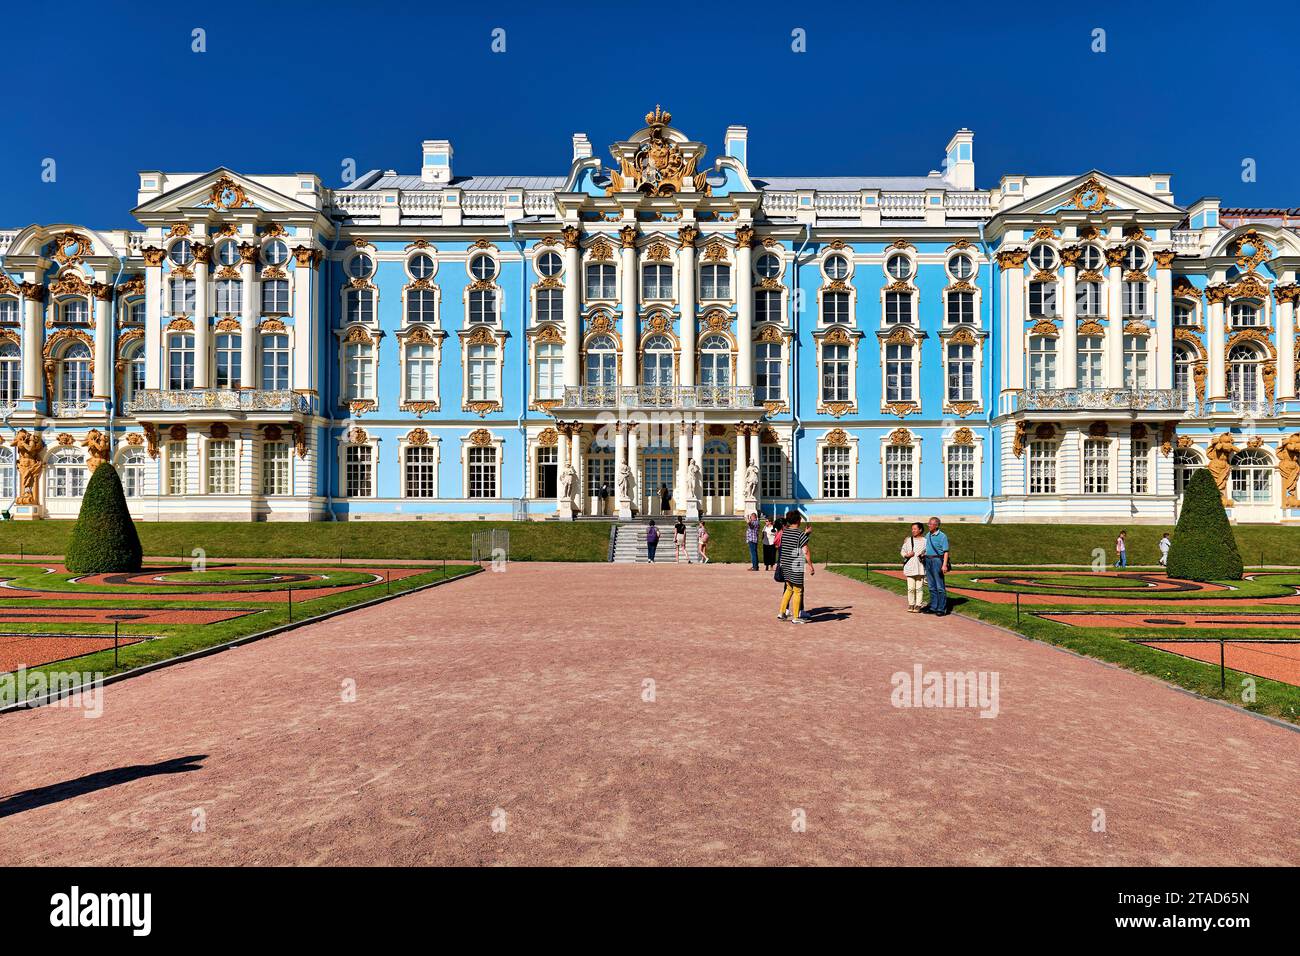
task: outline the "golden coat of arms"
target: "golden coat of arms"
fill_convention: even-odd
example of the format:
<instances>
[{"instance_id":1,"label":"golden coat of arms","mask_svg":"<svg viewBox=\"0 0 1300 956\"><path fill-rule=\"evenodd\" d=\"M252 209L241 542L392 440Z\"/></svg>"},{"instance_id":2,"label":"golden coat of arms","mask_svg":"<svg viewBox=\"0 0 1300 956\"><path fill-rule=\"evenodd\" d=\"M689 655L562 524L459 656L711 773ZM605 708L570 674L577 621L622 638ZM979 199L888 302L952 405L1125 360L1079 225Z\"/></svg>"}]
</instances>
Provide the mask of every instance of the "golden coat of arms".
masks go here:
<instances>
[{"instance_id":1,"label":"golden coat of arms","mask_svg":"<svg viewBox=\"0 0 1300 956\"><path fill-rule=\"evenodd\" d=\"M684 190L692 190L707 195L710 189L706 181L706 173L696 171L697 157L683 155L677 144L664 134L671 120L671 114L657 107L644 118L651 133L639 146L630 158L619 158L619 170L612 170L607 195L630 191L638 191L650 197L668 197Z\"/></svg>"}]
</instances>

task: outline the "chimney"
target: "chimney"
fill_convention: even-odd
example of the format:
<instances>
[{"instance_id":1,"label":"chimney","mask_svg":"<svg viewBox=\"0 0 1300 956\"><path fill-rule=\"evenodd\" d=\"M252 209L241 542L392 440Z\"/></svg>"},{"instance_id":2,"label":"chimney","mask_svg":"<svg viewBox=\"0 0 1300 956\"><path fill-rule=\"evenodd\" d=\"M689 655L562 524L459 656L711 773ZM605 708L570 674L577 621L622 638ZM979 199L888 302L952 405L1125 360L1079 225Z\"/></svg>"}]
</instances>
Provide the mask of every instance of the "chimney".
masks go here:
<instances>
[{"instance_id":1,"label":"chimney","mask_svg":"<svg viewBox=\"0 0 1300 956\"><path fill-rule=\"evenodd\" d=\"M448 140L427 140L423 142L421 178L424 183L445 184L450 182L453 176L452 169L453 148Z\"/></svg>"},{"instance_id":2,"label":"chimney","mask_svg":"<svg viewBox=\"0 0 1300 956\"><path fill-rule=\"evenodd\" d=\"M592 146L586 133L581 132L573 133L572 140L572 160L576 162L581 159L590 158L593 154Z\"/></svg>"},{"instance_id":3,"label":"chimney","mask_svg":"<svg viewBox=\"0 0 1300 956\"><path fill-rule=\"evenodd\" d=\"M747 127L734 125L728 127L724 138L725 146L725 155L735 159L743 166L747 167L748 163L747 148Z\"/></svg>"},{"instance_id":4,"label":"chimney","mask_svg":"<svg viewBox=\"0 0 1300 956\"><path fill-rule=\"evenodd\" d=\"M956 132L948 144L945 161L945 170L943 178L951 189L975 189L975 170L973 158L973 132L966 128L962 128Z\"/></svg>"}]
</instances>

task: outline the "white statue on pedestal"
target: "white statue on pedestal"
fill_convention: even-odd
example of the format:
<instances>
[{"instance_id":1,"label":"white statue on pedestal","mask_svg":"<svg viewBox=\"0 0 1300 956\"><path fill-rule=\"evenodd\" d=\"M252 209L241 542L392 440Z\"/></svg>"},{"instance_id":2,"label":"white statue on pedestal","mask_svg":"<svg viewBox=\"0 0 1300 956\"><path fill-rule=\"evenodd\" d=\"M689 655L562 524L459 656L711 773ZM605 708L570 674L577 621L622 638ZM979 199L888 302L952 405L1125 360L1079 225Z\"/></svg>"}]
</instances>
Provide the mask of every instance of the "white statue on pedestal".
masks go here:
<instances>
[{"instance_id":1,"label":"white statue on pedestal","mask_svg":"<svg viewBox=\"0 0 1300 956\"><path fill-rule=\"evenodd\" d=\"M574 493L577 485L578 475L572 464L568 464L561 472L559 479L560 502L572 506Z\"/></svg>"},{"instance_id":2,"label":"white statue on pedestal","mask_svg":"<svg viewBox=\"0 0 1300 956\"><path fill-rule=\"evenodd\" d=\"M618 475L616 485L618 498L620 502L624 500L631 500L633 491L633 477L632 472L628 464L624 462Z\"/></svg>"},{"instance_id":3,"label":"white statue on pedestal","mask_svg":"<svg viewBox=\"0 0 1300 956\"><path fill-rule=\"evenodd\" d=\"M746 470L744 480L745 501L757 501L759 486L759 470L756 463L750 462Z\"/></svg>"},{"instance_id":4,"label":"white statue on pedestal","mask_svg":"<svg viewBox=\"0 0 1300 956\"><path fill-rule=\"evenodd\" d=\"M687 489L689 498L698 501L702 494L702 477L699 464L693 459L689 459L687 466Z\"/></svg>"}]
</instances>

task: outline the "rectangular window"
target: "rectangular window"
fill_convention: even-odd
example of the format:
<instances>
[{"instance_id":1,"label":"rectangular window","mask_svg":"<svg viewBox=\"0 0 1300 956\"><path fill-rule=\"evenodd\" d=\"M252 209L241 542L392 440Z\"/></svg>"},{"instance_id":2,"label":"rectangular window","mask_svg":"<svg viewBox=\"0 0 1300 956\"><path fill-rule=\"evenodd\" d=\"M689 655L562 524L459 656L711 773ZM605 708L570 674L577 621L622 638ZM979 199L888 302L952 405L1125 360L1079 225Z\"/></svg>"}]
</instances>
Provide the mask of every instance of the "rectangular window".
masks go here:
<instances>
[{"instance_id":1,"label":"rectangular window","mask_svg":"<svg viewBox=\"0 0 1300 956\"><path fill-rule=\"evenodd\" d=\"M469 292L469 320L471 324L491 324L496 322L497 315L496 310L496 298L494 289Z\"/></svg>"},{"instance_id":2,"label":"rectangular window","mask_svg":"<svg viewBox=\"0 0 1300 956\"><path fill-rule=\"evenodd\" d=\"M263 443L262 472L262 494L268 496L290 494L290 447L288 443L275 441Z\"/></svg>"},{"instance_id":3,"label":"rectangular window","mask_svg":"<svg viewBox=\"0 0 1300 956\"><path fill-rule=\"evenodd\" d=\"M374 368L372 347L369 343L353 342L345 345L345 400L362 400L374 398Z\"/></svg>"},{"instance_id":4,"label":"rectangular window","mask_svg":"<svg viewBox=\"0 0 1300 956\"><path fill-rule=\"evenodd\" d=\"M827 445L822 449L822 498L850 498L850 451L848 447Z\"/></svg>"},{"instance_id":5,"label":"rectangular window","mask_svg":"<svg viewBox=\"0 0 1300 956\"><path fill-rule=\"evenodd\" d=\"M373 486L372 463L372 447L368 445L348 445L345 450L344 497L371 497Z\"/></svg>"},{"instance_id":6,"label":"rectangular window","mask_svg":"<svg viewBox=\"0 0 1300 956\"><path fill-rule=\"evenodd\" d=\"M758 291L754 293L754 314L757 322L781 323L783 319L783 314L781 306L781 292L770 291Z\"/></svg>"},{"instance_id":7,"label":"rectangular window","mask_svg":"<svg viewBox=\"0 0 1300 956\"><path fill-rule=\"evenodd\" d=\"M1029 283L1029 312L1032 317L1039 318L1051 318L1058 316L1057 301L1057 286L1056 282L1038 281Z\"/></svg>"},{"instance_id":8,"label":"rectangular window","mask_svg":"<svg viewBox=\"0 0 1300 956\"><path fill-rule=\"evenodd\" d=\"M1148 372L1148 359L1145 336L1124 336L1124 383L1126 388L1135 389L1147 388L1149 383Z\"/></svg>"},{"instance_id":9,"label":"rectangular window","mask_svg":"<svg viewBox=\"0 0 1300 956\"><path fill-rule=\"evenodd\" d=\"M469 479L468 498L497 498L497 450L493 447L477 447L470 447L468 459Z\"/></svg>"},{"instance_id":10,"label":"rectangular window","mask_svg":"<svg viewBox=\"0 0 1300 956\"><path fill-rule=\"evenodd\" d=\"M910 324L912 320L912 293L885 293L885 318L886 324Z\"/></svg>"},{"instance_id":11,"label":"rectangular window","mask_svg":"<svg viewBox=\"0 0 1300 956\"><path fill-rule=\"evenodd\" d=\"M216 313L225 315L240 313L242 297L242 284L241 280L227 279L216 282Z\"/></svg>"},{"instance_id":12,"label":"rectangular window","mask_svg":"<svg viewBox=\"0 0 1300 956\"><path fill-rule=\"evenodd\" d=\"M559 324L563 322L563 291L556 289L543 289L536 292L536 308L535 323L554 323Z\"/></svg>"},{"instance_id":13,"label":"rectangular window","mask_svg":"<svg viewBox=\"0 0 1300 956\"><path fill-rule=\"evenodd\" d=\"M1056 463L1058 443L1054 441L1032 441L1029 447L1029 494L1056 494Z\"/></svg>"},{"instance_id":14,"label":"rectangular window","mask_svg":"<svg viewBox=\"0 0 1300 956\"><path fill-rule=\"evenodd\" d=\"M974 305L974 292L948 292L947 297L947 320L949 324L974 324L975 320Z\"/></svg>"},{"instance_id":15,"label":"rectangular window","mask_svg":"<svg viewBox=\"0 0 1300 956\"><path fill-rule=\"evenodd\" d=\"M422 323L433 324L436 319L436 297L434 291L429 289L411 289L407 291L406 308L406 322L411 323Z\"/></svg>"},{"instance_id":16,"label":"rectangular window","mask_svg":"<svg viewBox=\"0 0 1300 956\"><path fill-rule=\"evenodd\" d=\"M588 300L612 300L618 298L615 267L609 264L591 264L586 267L586 296Z\"/></svg>"},{"instance_id":17,"label":"rectangular window","mask_svg":"<svg viewBox=\"0 0 1300 956\"><path fill-rule=\"evenodd\" d=\"M1131 473L1132 493L1136 495L1144 495L1149 493L1149 458L1150 444L1144 440L1134 440L1131 446Z\"/></svg>"},{"instance_id":18,"label":"rectangular window","mask_svg":"<svg viewBox=\"0 0 1300 956\"><path fill-rule=\"evenodd\" d=\"M1149 314L1147 306L1147 282L1124 282L1122 289L1123 310L1126 317L1144 317Z\"/></svg>"},{"instance_id":19,"label":"rectangular window","mask_svg":"<svg viewBox=\"0 0 1300 956\"><path fill-rule=\"evenodd\" d=\"M1088 336L1079 339L1077 356L1078 368L1078 387L1086 389L1097 389L1103 386L1103 342L1100 337Z\"/></svg>"},{"instance_id":20,"label":"rectangular window","mask_svg":"<svg viewBox=\"0 0 1300 956\"><path fill-rule=\"evenodd\" d=\"M540 343L536 350L536 400L555 400L563 397L563 363L562 346L557 343Z\"/></svg>"},{"instance_id":21,"label":"rectangular window","mask_svg":"<svg viewBox=\"0 0 1300 956\"><path fill-rule=\"evenodd\" d=\"M849 366L848 347L844 345L826 344L822 346L822 402L850 402L849 379Z\"/></svg>"},{"instance_id":22,"label":"rectangular window","mask_svg":"<svg viewBox=\"0 0 1300 956\"><path fill-rule=\"evenodd\" d=\"M731 298L730 266L723 264L709 264L701 267L700 274L700 295L702 299L727 299Z\"/></svg>"},{"instance_id":23,"label":"rectangular window","mask_svg":"<svg viewBox=\"0 0 1300 956\"><path fill-rule=\"evenodd\" d=\"M169 442L166 449L168 495L186 495L188 491L188 462L187 447L184 442Z\"/></svg>"},{"instance_id":24,"label":"rectangular window","mask_svg":"<svg viewBox=\"0 0 1300 956\"><path fill-rule=\"evenodd\" d=\"M178 278L171 281L171 298L170 302L172 315L192 315L195 308L195 280Z\"/></svg>"},{"instance_id":25,"label":"rectangular window","mask_svg":"<svg viewBox=\"0 0 1300 956\"><path fill-rule=\"evenodd\" d=\"M1056 339L1045 336L1036 336L1030 338L1029 367L1029 387L1033 389L1054 389L1057 383L1056 368Z\"/></svg>"},{"instance_id":26,"label":"rectangular window","mask_svg":"<svg viewBox=\"0 0 1300 956\"><path fill-rule=\"evenodd\" d=\"M1089 439L1084 442L1083 477L1083 494L1106 494L1109 490L1109 441L1104 439Z\"/></svg>"},{"instance_id":27,"label":"rectangular window","mask_svg":"<svg viewBox=\"0 0 1300 956\"><path fill-rule=\"evenodd\" d=\"M947 496L951 498L967 498L975 496L975 447L971 445L949 445L947 451Z\"/></svg>"},{"instance_id":28,"label":"rectangular window","mask_svg":"<svg viewBox=\"0 0 1300 956\"><path fill-rule=\"evenodd\" d=\"M975 371L974 346L968 345L954 344L948 346L948 400L952 402L969 402L975 400Z\"/></svg>"},{"instance_id":29,"label":"rectangular window","mask_svg":"<svg viewBox=\"0 0 1300 956\"><path fill-rule=\"evenodd\" d=\"M885 497L914 497L914 467L913 448L909 445L890 445L886 447L885 476Z\"/></svg>"},{"instance_id":30,"label":"rectangular window","mask_svg":"<svg viewBox=\"0 0 1300 956\"><path fill-rule=\"evenodd\" d=\"M282 390L289 388L289 358L288 335L269 334L262 337L262 388L268 390Z\"/></svg>"},{"instance_id":31,"label":"rectangular window","mask_svg":"<svg viewBox=\"0 0 1300 956\"><path fill-rule=\"evenodd\" d=\"M849 309L849 294L845 292L827 292L822 295L822 323L827 325L834 324L849 324L850 320Z\"/></svg>"},{"instance_id":32,"label":"rectangular window","mask_svg":"<svg viewBox=\"0 0 1300 956\"><path fill-rule=\"evenodd\" d=\"M437 476L436 449L430 445L417 446L410 445L406 447L405 459L404 492L406 497L415 498L433 498L437 496Z\"/></svg>"},{"instance_id":33,"label":"rectangular window","mask_svg":"<svg viewBox=\"0 0 1300 956\"><path fill-rule=\"evenodd\" d=\"M1102 313L1101 284L1094 282L1080 282L1076 288L1076 312L1079 317L1100 317Z\"/></svg>"},{"instance_id":34,"label":"rectangular window","mask_svg":"<svg viewBox=\"0 0 1300 956\"><path fill-rule=\"evenodd\" d=\"M211 441L208 446L208 494L235 494L237 489L236 470L236 456L235 441L227 439Z\"/></svg>"},{"instance_id":35,"label":"rectangular window","mask_svg":"<svg viewBox=\"0 0 1300 956\"><path fill-rule=\"evenodd\" d=\"M278 315L289 314L289 303L288 280L282 279L274 279L262 281L262 313L268 315Z\"/></svg>"},{"instance_id":36,"label":"rectangular window","mask_svg":"<svg viewBox=\"0 0 1300 956\"><path fill-rule=\"evenodd\" d=\"M762 444L760 448L760 497L766 501L785 497L784 485L785 462L781 446L774 444Z\"/></svg>"},{"instance_id":37,"label":"rectangular window","mask_svg":"<svg viewBox=\"0 0 1300 956\"><path fill-rule=\"evenodd\" d=\"M908 402L914 400L912 346L904 345L892 345L886 347L886 385L885 396L887 402Z\"/></svg>"},{"instance_id":38,"label":"rectangular window","mask_svg":"<svg viewBox=\"0 0 1300 956\"><path fill-rule=\"evenodd\" d=\"M642 299L664 300L671 299L673 292L673 277L671 265L655 264L648 264L643 266L642 275Z\"/></svg>"},{"instance_id":39,"label":"rectangular window","mask_svg":"<svg viewBox=\"0 0 1300 956\"><path fill-rule=\"evenodd\" d=\"M498 400L496 350L494 346L486 345L475 345L468 348L468 400L473 401L494 401Z\"/></svg>"}]
</instances>

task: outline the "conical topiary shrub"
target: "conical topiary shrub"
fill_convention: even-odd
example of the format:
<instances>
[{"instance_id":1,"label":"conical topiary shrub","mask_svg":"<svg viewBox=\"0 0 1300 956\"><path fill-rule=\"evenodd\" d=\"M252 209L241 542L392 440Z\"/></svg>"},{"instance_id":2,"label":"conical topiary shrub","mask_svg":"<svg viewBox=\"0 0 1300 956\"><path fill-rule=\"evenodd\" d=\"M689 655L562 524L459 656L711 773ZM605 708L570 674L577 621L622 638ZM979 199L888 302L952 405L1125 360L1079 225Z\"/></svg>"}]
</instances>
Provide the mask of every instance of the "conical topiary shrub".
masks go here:
<instances>
[{"instance_id":1,"label":"conical topiary shrub","mask_svg":"<svg viewBox=\"0 0 1300 956\"><path fill-rule=\"evenodd\" d=\"M1241 580L1243 572L1243 566L1217 485L1207 469L1196 470L1185 487L1181 514L1172 538L1167 567L1168 576L1196 581Z\"/></svg>"},{"instance_id":2,"label":"conical topiary shrub","mask_svg":"<svg viewBox=\"0 0 1300 956\"><path fill-rule=\"evenodd\" d=\"M78 518L73 528L65 558L65 565L69 572L80 574L140 571L142 563L142 546L130 515L120 479L112 464L103 461L94 471L87 485Z\"/></svg>"}]
</instances>

